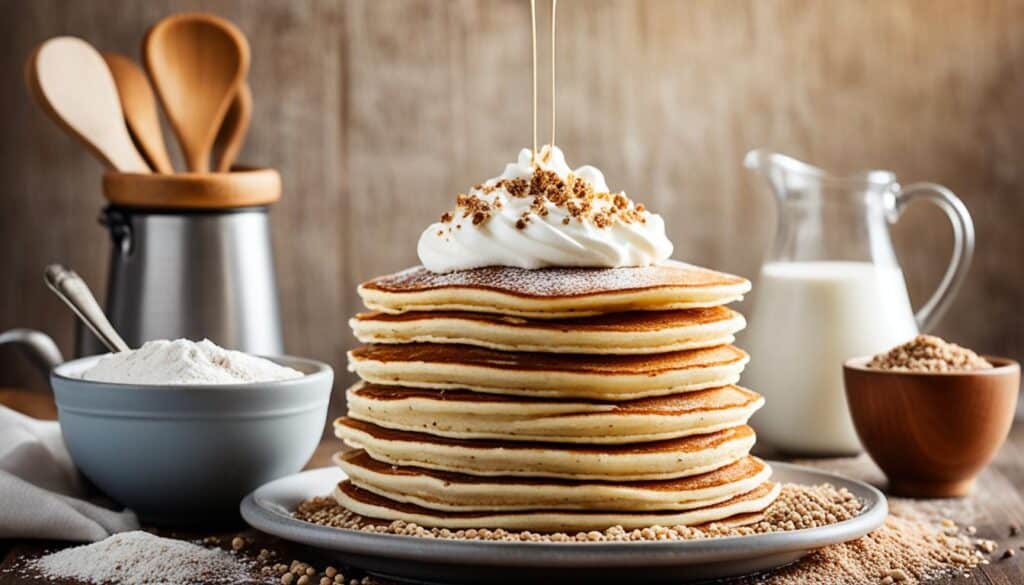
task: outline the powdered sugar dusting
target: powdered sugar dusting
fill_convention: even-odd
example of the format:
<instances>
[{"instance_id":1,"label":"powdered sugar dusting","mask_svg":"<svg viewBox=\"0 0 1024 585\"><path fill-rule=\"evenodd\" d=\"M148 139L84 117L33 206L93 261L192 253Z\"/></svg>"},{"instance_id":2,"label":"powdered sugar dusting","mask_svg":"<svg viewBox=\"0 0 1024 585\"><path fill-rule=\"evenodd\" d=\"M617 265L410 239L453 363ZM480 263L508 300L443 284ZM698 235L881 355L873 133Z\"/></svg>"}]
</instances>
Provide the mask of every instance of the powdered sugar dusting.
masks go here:
<instances>
[{"instance_id":1,"label":"powdered sugar dusting","mask_svg":"<svg viewBox=\"0 0 1024 585\"><path fill-rule=\"evenodd\" d=\"M692 287L729 286L741 288L744 293L749 287L749 281L740 277L670 260L654 266L614 268L556 268L526 269L510 267L488 267L440 274L432 272L420 265L364 283L363 288L375 289L393 293L412 292L443 288L465 287L489 289L511 294L538 297L560 297L647 289L662 287Z\"/></svg>"},{"instance_id":2,"label":"powdered sugar dusting","mask_svg":"<svg viewBox=\"0 0 1024 585\"><path fill-rule=\"evenodd\" d=\"M197 342L184 339L149 341L137 350L107 355L82 374L83 379L103 382L148 385L192 385L233 384L274 381L298 378L304 376L301 372L249 354L225 349L208 340Z\"/></svg>"},{"instance_id":3,"label":"powdered sugar dusting","mask_svg":"<svg viewBox=\"0 0 1024 585\"><path fill-rule=\"evenodd\" d=\"M255 582L251 566L228 552L220 549L209 549L187 542L159 537L142 531L134 531L114 535L96 543L62 550L42 557L31 562L31 567L50 578L72 579L86 583L110 585L191 585L199 583L213 585Z\"/></svg>"}]
</instances>

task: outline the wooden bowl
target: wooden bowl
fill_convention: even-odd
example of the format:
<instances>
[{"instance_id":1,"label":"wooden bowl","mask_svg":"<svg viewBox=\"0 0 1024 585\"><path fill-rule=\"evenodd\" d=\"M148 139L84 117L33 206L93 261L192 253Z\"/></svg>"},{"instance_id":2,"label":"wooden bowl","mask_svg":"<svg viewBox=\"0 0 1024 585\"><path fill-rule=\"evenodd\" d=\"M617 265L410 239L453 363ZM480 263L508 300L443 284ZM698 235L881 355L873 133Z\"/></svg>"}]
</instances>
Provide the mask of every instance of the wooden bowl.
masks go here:
<instances>
[{"instance_id":1,"label":"wooden bowl","mask_svg":"<svg viewBox=\"0 0 1024 585\"><path fill-rule=\"evenodd\" d=\"M952 373L899 372L866 368L869 358L855 358L844 363L844 378L847 401L856 430L866 450L888 477L890 494L912 497L960 497L971 492L976 474L990 462L1008 435L1015 414L1020 382L1020 365L1011 359L987 357L994 369Z\"/></svg>"},{"instance_id":2,"label":"wooden bowl","mask_svg":"<svg viewBox=\"0 0 1024 585\"><path fill-rule=\"evenodd\" d=\"M269 205L279 200L281 195L281 177L275 169L266 168L234 167L230 173L186 173L164 174L106 172L103 177L103 193L112 204L134 208L198 210L221 209Z\"/></svg>"}]
</instances>

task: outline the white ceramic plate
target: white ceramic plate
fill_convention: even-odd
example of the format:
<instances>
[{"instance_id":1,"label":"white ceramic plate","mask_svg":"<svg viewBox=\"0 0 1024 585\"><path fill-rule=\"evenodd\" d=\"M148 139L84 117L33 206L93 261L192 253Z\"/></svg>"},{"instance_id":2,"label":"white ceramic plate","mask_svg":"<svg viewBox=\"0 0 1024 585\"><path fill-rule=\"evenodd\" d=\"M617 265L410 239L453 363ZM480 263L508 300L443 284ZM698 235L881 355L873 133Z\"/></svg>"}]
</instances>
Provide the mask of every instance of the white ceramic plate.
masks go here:
<instances>
[{"instance_id":1,"label":"white ceramic plate","mask_svg":"<svg viewBox=\"0 0 1024 585\"><path fill-rule=\"evenodd\" d=\"M346 564L392 580L417 583L500 583L549 582L625 583L696 582L761 572L790 563L819 547L853 540L881 526L889 511L883 493L865 483L795 465L771 461L774 481L812 485L827 483L847 489L865 502L864 512L852 519L825 527L761 535L689 541L610 543L522 543L434 539L376 534L320 526L294 519L292 513L303 499L329 494L345 474L336 468L324 468L296 474L265 484L243 500L240 513L249 524L263 532L316 548Z\"/></svg>"}]
</instances>

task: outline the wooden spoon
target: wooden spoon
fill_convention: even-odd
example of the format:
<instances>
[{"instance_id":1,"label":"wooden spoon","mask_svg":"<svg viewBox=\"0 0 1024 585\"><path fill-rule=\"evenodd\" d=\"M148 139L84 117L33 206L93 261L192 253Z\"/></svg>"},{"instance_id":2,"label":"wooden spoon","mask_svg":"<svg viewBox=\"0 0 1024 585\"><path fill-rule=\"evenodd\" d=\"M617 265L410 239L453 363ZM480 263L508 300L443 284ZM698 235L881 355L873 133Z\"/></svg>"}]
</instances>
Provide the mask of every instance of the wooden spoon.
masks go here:
<instances>
[{"instance_id":1,"label":"wooden spoon","mask_svg":"<svg viewBox=\"0 0 1024 585\"><path fill-rule=\"evenodd\" d=\"M238 93L232 102L224 121L223 125L217 135L214 146L215 157L219 151L217 172L230 172L231 166L235 161L244 143L252 116L253 100L251 89L247 83L243 83Z\"/></svg>"},{"instance_id":2,"label":"wooden spoon","mask_svg":"<svg viewBox=\"0 0 1024 585\"><path fill-rule=\"evenodd\" d=\"M164 141L155 97L151 86L143 70L131 59L121 54L105 52L103 56L115 80L129 130L153 168L160 174L169 174L174 172Z\"/></svg>"},{"instance_id":3,"label":"wooden spoon","mask_svg":"<svg viewBox=\"0 0 1024 585\"><path fill-rule=\"evenodd\" d=\"M56 37L43 43L33 51L26 64L26 77L30 92L46 113L62 127L80 140L109 167L121 172L150 173L149 167L134 145L127 129L114 78L99 52L86 42L74 37Z\"/></svg>"},{"instance_id":4,"label":"wooden spoon","mask_svg":"<svg viewBox=\"0 0 1024 585\"><path fill-rule=\"evenodd\" d=\"M164 109L178 138L189 169L195 172L209 172L210 155L216 135L231 103L248 73L250 58L249 46L243 34L231 23L214 15L199 13L184 13L165 18L150 29L144 41L143 50L145 64Z\"/></svg>"}]
</instances>

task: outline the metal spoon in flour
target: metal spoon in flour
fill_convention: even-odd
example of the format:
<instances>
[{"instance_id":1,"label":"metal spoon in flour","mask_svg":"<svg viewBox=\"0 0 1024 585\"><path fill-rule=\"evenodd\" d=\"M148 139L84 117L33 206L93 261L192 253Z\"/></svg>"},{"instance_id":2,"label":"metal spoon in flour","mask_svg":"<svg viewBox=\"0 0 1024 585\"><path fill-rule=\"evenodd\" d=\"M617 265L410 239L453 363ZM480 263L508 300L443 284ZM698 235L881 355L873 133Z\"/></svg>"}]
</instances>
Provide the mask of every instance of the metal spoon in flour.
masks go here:
<instances>
[{"instance_id":1,"label":"metal spoon in flour","mask_svg":"<svg viewBox=\"0 0 1024 585\"><path fill-rule=\"evenodd\" d=\"M130 351L129 347L116 331L103 312L85 281L75 272L57 264L52 264L45 269L45 281L48 286L78 317L99 339L105 346L115 353Z\"/></svg>"}]
</instances>

